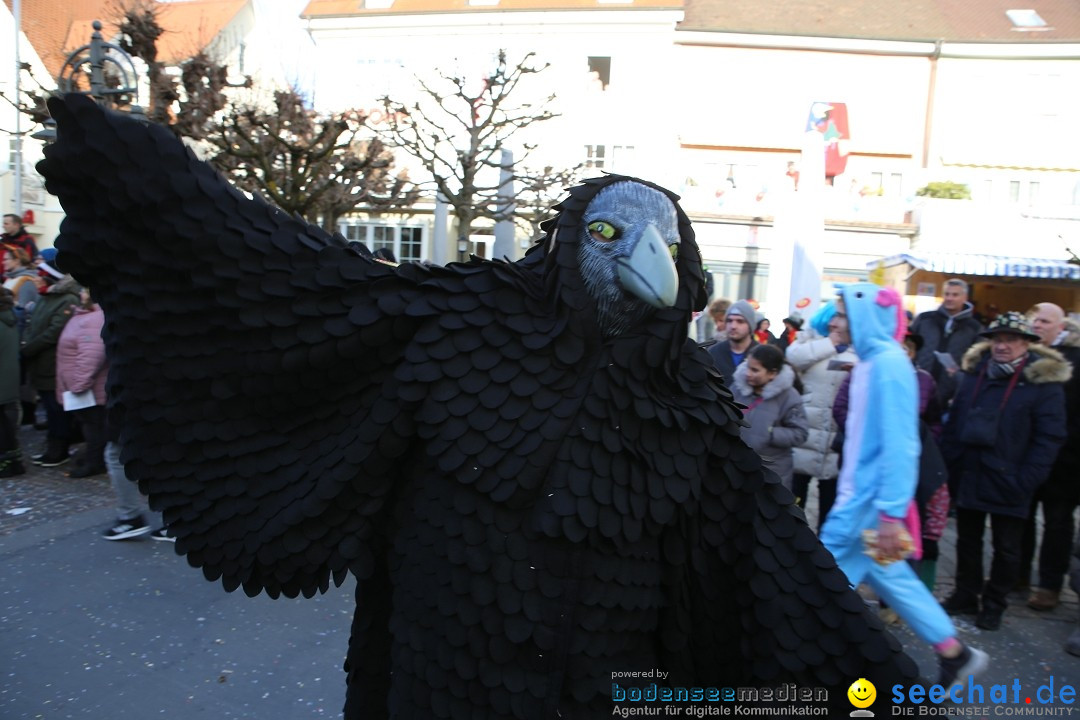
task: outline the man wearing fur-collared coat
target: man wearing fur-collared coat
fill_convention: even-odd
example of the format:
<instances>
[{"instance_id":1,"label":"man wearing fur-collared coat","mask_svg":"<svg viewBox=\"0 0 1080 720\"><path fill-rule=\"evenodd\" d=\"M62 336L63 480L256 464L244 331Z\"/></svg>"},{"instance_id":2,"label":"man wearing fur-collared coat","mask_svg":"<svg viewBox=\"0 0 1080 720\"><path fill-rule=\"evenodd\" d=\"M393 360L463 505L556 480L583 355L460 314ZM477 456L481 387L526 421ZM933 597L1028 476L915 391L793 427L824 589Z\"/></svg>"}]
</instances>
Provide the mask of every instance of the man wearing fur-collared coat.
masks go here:
<instances>
[{"instance_id":1,"label":"man wearing fur-collared coat","mask_svg":"<svg viewBox=\"0 0 1080 720\"><path fill-rule=\"evenodd\" d=\"M977 613L976 625L985 630L998 630L1007 602L1006 598L1018 579L1021 537L1033 495L1047 477L1066 435L1063 384L1071 377L1071 367L1059 352L1041 345L1023 314L1011 312L1000 315L982 335L988 339L975 345L964 355L961 367L964 372L943 434L942 449L950 471L950 483L958 523L956 590L943 604L952 614ZM984 583L982 560L983 534L987 513L991 517L993 553L989 580Z\"/></svg>"}]
</instances>

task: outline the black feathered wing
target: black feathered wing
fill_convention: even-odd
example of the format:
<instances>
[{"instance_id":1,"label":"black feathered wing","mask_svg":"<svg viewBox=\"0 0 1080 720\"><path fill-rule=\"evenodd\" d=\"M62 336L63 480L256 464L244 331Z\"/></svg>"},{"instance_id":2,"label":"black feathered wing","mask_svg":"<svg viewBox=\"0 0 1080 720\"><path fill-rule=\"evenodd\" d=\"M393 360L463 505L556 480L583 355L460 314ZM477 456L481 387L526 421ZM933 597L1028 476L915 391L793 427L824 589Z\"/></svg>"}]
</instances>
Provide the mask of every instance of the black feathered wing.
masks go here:
<instances>
[{"instance_id":1,"label":"black feathered wing","mask_svg":"<svg viewBox=\"0 0 1080 720\"><path fill-rule=\"evenodd\" d=\"M67 213L57 245L60 265L91 289L106 313L105 339L110 360L110 419L120 434L127 471L150 495L190 563L232 589L242 584L248 593L307 595L326 588L332 573L339 583L348 569L366 578L375 560L369 541L411 433L407 410L386 384L417 325L435 311L417 289L437 273L415 265L394 268L375 262L318 229L237 191L164 129L102 110L82 96L49 101L60 141L47 149L40 170ZM438 283L423 296L438 296Z\"/></svg>"},{"instance_id":2,"label":"black feathered wing","mask_svg":"<svg viewBox=\"0 0 1080 720\"><path fill-rule=\"evenodd\" d=\"M845 689L858 678L867 678L879 688L918 681L918 668L850 586L849 581L806 522L790 493L744 443L718 435L710 447L708 478L702 484L698 513L683 526L687 557L685 572L674 594L664 636L676 686L680 677L702 682L723 680L725 686L776 687L792 681L803 687L828 689L830 705L839 710L849 710Z\"/></svg>"}]
</instances>

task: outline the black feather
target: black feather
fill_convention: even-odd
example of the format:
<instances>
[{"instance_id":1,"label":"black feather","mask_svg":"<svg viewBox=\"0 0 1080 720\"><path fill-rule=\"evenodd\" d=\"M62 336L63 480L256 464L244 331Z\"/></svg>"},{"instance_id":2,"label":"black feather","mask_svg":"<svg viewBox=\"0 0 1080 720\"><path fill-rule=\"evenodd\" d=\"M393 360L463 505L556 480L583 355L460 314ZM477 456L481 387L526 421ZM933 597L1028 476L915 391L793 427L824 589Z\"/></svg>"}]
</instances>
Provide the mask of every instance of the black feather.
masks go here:
<instances>
[{"instance_id":1,"label":"black feather","mask_svg":"<svg viewBox=\"0 0 1080 720\"><path fill-rule=\"evenodd\" d=\"M670 192L621 175L595 178L571 190L542 240L517 264L475 260L445 268L375 263L369 254L235 190L160 127L144 126L75 95L49 102L60 136L38 167L68 213L58 244L61 264L92 289L106 312L111 417L119 427L127 470L164 514L181 552L210 579L252 594L308 596L355 575L357 604L347 658L347 717L592 717L611 714L611 671L659 667L683 686L827 685L835 708L849 711L841 687L862 676L882 687L915 679L915 666L865 609L774 478L739 438L740 414L703 351L685 336L691 311L705 305L704 278L690 223ZM659 189L675 206L680 236L676 306L650 313L617 337L605 340L577 265L581 219L595 193L620 181Z\"/></svg>"}]
</instances>

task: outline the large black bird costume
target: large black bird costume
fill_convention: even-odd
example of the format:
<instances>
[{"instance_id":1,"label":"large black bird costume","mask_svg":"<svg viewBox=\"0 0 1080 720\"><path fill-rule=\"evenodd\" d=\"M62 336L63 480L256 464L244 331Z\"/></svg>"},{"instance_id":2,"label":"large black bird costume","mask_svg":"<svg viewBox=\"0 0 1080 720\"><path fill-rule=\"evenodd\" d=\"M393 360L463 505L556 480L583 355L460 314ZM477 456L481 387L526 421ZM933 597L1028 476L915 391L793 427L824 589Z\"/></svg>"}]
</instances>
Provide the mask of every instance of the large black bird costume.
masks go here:
<instances>
[{"instance_id":1,"label":"large black bird costume","mask_svg":"<svg viewBox=\"0 0 1080 720\"><path fill-rule=\"evenodd\" d=\"M49 101L59 134L39 168L67 213L58 244L60 266L91 288L106 314L111 416L121 430L126 469L165 517L179 553L228 590L307 597L355 574L357 607L347 654L347 718L579 718L611 715L612 673L662 668L672 686L776 686L784 682L831 688L831 702L849 710L843 690L863 676L882 686L913 680L917 669L856 596L776 479L738 438L741 415L704 352L686 337L691 310L704 305L702 263L689 222L670 193L640 180L611 175L574 188L547 226L548 235L518 263L475 260L445 267L378 264L364 251L236 190L165 130L101 109L81 95Z\"/></svg>"}]
</instances>

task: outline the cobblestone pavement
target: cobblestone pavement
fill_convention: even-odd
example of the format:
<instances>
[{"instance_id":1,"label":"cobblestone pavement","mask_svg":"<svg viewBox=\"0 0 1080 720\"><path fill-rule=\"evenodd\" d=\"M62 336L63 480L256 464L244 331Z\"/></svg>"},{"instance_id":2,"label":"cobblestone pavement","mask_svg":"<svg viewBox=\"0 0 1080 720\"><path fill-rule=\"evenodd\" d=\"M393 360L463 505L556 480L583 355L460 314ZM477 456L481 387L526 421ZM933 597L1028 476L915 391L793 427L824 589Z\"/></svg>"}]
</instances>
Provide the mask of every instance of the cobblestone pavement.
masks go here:
<instances>
[{"instance_id":1,"label":"cobblestone pavement","mask_svg":"<svg viewBox=\"0 0 1080 720\"><path fill-rule=\"evenodd\" d=\"M71 479L64 474L71 468L71 462L57 468L44 468L31 464L29 457L44 450L45 432L23 425L20 434L20 440L23 451L26 474L10 478L0 478L0 536L88 510L107 507L113 504L113 494L108 476L103 474L89 478Z\"/></svg>"}]
</instances>

